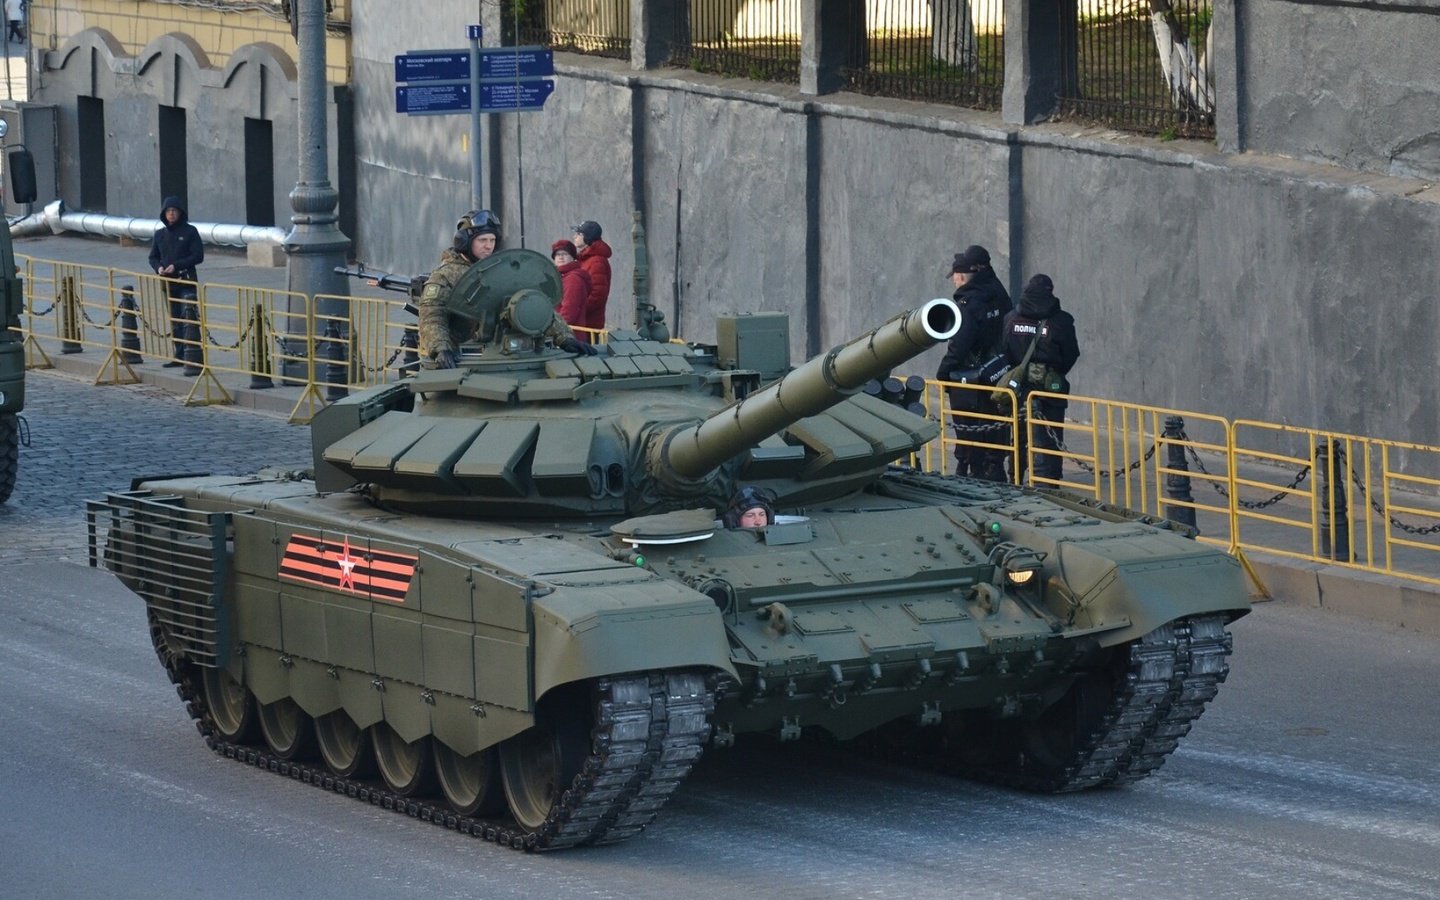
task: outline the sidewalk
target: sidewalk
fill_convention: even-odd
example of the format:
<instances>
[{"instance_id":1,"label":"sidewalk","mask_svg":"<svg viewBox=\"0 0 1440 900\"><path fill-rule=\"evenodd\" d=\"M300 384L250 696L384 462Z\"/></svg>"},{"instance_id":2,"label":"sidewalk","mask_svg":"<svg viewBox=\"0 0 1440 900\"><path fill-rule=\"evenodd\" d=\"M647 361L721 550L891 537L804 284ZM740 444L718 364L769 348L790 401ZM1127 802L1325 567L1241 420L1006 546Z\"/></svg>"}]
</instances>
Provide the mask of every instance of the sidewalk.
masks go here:
<instances>
[{"instance_id":1,"label":"sidewalk","mask_svg":"<svg viewBox=\"0 0 1440 900\"><path fill-rule=\"evenodd\" d=\"M1251 551L1246 557L1276 599L1340 612L1440 636L1440 587L1402 578ZM147 270L148 246L91 236L62 235L16 239L15 254L37 259L142 272ZM243 250L209 247L199 275L204 283L283 291L287 283L287 269L250 266ZM216 376L237 405L287 417L304 395L302 386L283 386L277 377L273 389L254 389L244 376L222 373ZM106 354L87 347L82 353L61 354L59 339L42 337L40 341L58 370L93 382L100 373ZM131 366L140 380L183 398L196 387L196 379L183 376L180 368L162 368L163 359L146 356L144 362ZM351 295L396 300L401 296L350 280ZM1202 517L1201 526L1211 534L1220 533Z\"/></svg>"}]
</instances>

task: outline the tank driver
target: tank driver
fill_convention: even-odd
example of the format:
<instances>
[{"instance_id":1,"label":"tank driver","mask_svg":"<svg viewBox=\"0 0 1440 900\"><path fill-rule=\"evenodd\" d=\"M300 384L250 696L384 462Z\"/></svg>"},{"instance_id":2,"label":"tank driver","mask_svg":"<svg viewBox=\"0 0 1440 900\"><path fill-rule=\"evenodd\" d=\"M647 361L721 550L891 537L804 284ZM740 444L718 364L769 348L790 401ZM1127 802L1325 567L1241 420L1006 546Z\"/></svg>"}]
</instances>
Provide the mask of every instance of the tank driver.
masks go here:
<instances>
[{"instance_id":1,"label":"tank driver","mask_svg":"<svg viewBox=\"0 0 1440 900\"><path fill-rule=\"evenodd\" d=\"M774 523L775 519L771 499L767 492L754 486L744 486L731 498L723 518L723 524L728 529L753 528L762 528Z\"/></svg>"}]
</instances>

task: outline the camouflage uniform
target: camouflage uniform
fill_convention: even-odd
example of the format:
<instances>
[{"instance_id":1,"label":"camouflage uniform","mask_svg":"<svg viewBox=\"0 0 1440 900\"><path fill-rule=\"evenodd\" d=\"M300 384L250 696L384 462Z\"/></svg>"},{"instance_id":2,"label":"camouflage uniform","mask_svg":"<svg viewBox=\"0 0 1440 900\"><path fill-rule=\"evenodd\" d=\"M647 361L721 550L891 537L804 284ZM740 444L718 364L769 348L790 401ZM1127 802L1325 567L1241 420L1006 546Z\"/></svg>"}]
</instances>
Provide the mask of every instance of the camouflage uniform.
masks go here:
<instances>
[{"instance_id":1,"label":"camouflage uniform","mask_svg":"<svg viewBox=\"0 0 1440 900\"><path fill-rule=\"evenodd\" d=\"M423 365L431 364L440 352L447 350L458 356L458 345L475 338L475 323L449 314L446 308L446 301L451 290L466 273L473 262L465 255L454 249L445 249L440 258L440 263L428 277L419 302L419 349Z\"/></svg>"},{"instance_id":2,"label":"camouflage uniform","mask_svg":"<svg viewBox=\"0 0 1440 900\"><path fill-rule=\"evenodd\" d=\"M439 266L426 279L419 303L419 347L422 367L431 368L440 352L447 350L459 357L459 344L480 340L482 336L478 333L479 323L449 314L446 308L446 302L451 291L465 275L473 263L463 254L453 249L447 249L441 254ZM557 347L576 336L557 312L543 333L543 337L549 340Z\"/></svg>"}]
</instances>

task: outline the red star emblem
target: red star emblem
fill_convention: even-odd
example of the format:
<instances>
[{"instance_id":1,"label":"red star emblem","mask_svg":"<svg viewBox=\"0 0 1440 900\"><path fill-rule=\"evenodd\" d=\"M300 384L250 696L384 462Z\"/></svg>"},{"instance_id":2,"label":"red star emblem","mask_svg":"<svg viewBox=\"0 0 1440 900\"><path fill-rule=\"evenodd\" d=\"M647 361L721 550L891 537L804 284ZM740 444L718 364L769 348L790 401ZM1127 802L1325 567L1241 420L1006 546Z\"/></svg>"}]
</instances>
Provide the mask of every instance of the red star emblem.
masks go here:
<instances>
[{"instance_id":1,"label":"red star emblem","mask_svg":"<svg viewBox=\"0 0 1440 900\"><path fill-rule=\"evenodd\" d=\"M340 570L339 581L339 587L343 589L355 590L354 577L354 570L360 559L351 556L348 544L348 536L345 537L342 555L336 559Z\"/></svg>"}]
</instances>

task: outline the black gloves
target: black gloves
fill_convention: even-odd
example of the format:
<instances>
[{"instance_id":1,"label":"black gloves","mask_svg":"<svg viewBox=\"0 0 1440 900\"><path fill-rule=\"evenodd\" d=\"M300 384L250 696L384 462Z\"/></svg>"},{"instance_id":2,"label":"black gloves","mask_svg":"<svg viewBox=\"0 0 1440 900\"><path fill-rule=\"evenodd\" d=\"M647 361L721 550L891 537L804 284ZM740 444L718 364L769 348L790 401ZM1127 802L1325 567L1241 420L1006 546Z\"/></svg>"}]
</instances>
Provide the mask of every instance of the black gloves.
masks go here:
<instances>
[{"instance_id":1,"label":"black gloves","mask_svg":"<svg viewBox=\"0 0 1440 900\"><path fill-rule=\"evenodd\" d=\"M573 354L589 356L594 356L598 354L598 350L594 345L581 342L573 337L567 339L561 343L560 348L565 351Z\"/></svg>"},{"instance_id":2,"label":"black gloves","mask_svg":"<svg viewBox=\"0 0 1440 900\"><path fill-rule=\"evenodd\" d=\"M456 368L457 364L455 354L449 350L441 350L436 356L436 362L437 368L444 369L451 369Z\"/></svg>"}]
</instances>

